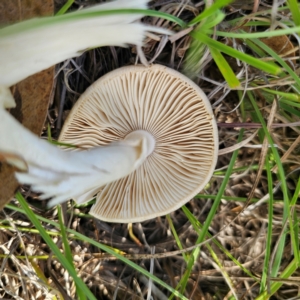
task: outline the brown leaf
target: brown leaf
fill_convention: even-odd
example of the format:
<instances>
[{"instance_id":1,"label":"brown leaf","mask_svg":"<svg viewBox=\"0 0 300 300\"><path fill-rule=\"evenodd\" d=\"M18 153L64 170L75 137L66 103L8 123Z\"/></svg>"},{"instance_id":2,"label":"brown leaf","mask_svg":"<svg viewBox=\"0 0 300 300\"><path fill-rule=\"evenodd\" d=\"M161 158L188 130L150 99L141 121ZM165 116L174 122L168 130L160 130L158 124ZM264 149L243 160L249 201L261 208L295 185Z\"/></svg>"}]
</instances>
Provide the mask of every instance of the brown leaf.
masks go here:
<instances>
[{"instance_id":1,"label":"brown leaf","mask_svg":"<svg viewBox=\"0 0 300 300\"><path fill-rule=\"evenodd\" d=\"M46 118L50 96L52 90L54 74L54 66L48 69L29 77L16 85L12 89L17 105L17 107L11 110L11 114L26 127L36 134L40 135ZM53 0L0 0L0 24L7 24L38 16L52 15L54 11L54 7ZM14 168L3 163L0 167L0 210L14 196L15 192L18 187L18 183L14 177Z\"/></svg>"},{"instance_id":2,"label":"brown leaf","mask_svg":"<svg viewBox=\"0 0 300 300\"><path fill-rule=\"evenodd\" d=\"M53 0L0 0L0 23L3 24L15 23L16 22L32 18L39 16L43 16L52 15L54 11L54 5Z\"/></svg>"},{"instance_id":3,"label":"brown leaf","mask_svg":"<svg viewBox=\"0 0 300 300\"><path fill-rule=\"evenodd\" d=\"M295 48L294 46L286 35L281 35L283 36L276 36L268 38L261 39L261 41L274 51L276 52L276 54L280 55L283 57L291 57L296 56ZM293 64L296 64L296 60L292 60ZM291 65L288 61L287 64Z\"/></svg>"}]
</instances>

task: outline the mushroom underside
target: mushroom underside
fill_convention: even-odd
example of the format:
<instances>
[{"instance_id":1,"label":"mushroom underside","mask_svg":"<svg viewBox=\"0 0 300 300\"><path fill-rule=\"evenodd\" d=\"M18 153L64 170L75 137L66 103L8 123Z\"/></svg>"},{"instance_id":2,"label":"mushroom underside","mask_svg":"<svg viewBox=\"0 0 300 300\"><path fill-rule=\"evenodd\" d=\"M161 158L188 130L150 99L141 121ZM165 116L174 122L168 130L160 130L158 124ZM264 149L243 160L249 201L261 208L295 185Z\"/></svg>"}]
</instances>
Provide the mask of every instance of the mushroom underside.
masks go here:
<instances>
[{"instance_id":1,"label":"mushroom underside","mask_svg":"<svg viewBox=\"0 0 300 300\"><path fill-rule=\"evenodd\" d=\"M66 121L60 136L60 141L86 148L90 148L107 144L120 140L136 131L142 130L148 132L155 140L155 147L142 164L133 172L127 176L94 190L97 194L96 203L91 210L91 214L100 219L112 222L130 222L141 221L165 214L177 209L188 201L205 186L210 179L216 163L218 139L216 125L210 104L206 96L198 86L178 72L163 66L154 65L150 67L138 66L125 67L107 74L90 86L77 102Z\"/></svg>"}]
</instances>

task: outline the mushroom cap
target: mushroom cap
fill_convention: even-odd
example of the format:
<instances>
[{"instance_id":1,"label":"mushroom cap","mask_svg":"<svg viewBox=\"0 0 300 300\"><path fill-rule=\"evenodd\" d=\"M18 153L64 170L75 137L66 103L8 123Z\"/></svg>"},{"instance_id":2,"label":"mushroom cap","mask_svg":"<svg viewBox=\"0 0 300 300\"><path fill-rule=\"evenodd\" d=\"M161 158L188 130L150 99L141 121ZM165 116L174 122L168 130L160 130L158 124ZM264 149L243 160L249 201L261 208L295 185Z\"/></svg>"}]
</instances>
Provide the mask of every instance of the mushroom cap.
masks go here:
<instances>
[{"instance_id":1,"label":"mushroom cap","mask_svg":"<svg viewBox=\"0 0 300 300\"><path fill-rule=\"evenodd\" d=\"M63 142L89 148L124 139L130 133L137 130L145 130L155 137L155 149L138 168L128 176L99 188L95 204L89 213L102 220L110 222L139 222L169 213L179 208L204 188L210 179L216 164L218 153L218 136L217 127L209 100L201 89L193 82L177 71L160 65L153 65L149 67L138 65L117 69L100 78L84 92L73 108L64 125L59 140Z\"/></svg>"}]
</instances>

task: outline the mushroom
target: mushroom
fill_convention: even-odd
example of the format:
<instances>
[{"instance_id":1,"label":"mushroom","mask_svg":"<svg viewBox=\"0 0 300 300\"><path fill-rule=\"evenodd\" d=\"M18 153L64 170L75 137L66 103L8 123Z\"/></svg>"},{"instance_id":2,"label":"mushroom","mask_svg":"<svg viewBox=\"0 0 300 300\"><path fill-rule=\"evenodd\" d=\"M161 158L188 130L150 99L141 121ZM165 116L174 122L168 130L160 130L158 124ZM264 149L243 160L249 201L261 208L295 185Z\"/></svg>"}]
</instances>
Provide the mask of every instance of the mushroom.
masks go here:
<instances>
[{"instance_id":1,"label":"mushroom","mask_svg":"<svg viewBox=\"0 0 300 300\"><path fill-rule=\"evenodd\" d=\"M71 111L63 127L59 140L65 143L71 144L84 148L90 148L107 145L119 141L131 141L143 140L145 144L144 148L145 154L133 172L126 176L103 186L99 186L80 196L76 200L79 204L90 200L96 194L96 201L90 212L95 217L108 222L137 222L167 214L179 208L205 187L212 175L216 164L218 149L218 138L217 127L209 101L203 91L192 81L176 71L161 65L153 65L149 67L139 65L120 68L107 74L99 79L84 92Z\"/></svg>"},{"instance_id":2,"label":"mushroom","mask_svg":"<svg viewBox=\"0 0 300 300\"><path fill-rule=\"evenodd\" d=\"M145 14L141 11L140 15L129 9L146 9L147 0L119 0L59 16L32 19L9 26L0 29L0 117L1 121L0 132L0 161L4 160L16 168L15 176L20 183L30 185L33 190L42 193L40 199L53 198L51 204L57 204L79 196L93 189L98 185L103 185L127 175L135 169L146 154L147 141L142 137L136 138L130 137L125 141L120 141L104 147L97 147L92 150L69 153L39 138L33 134L13 118L6 110L16 105L10 90L10 86L31 75L65 59L80 55L85 49L103 45L116 45L123 46L129 43L141 45L147 30L165 34L171 34L168 30L145 25L135 21ZM127 9L129 13L113 15L115 9Z\"/></svg>"}]
</instances>

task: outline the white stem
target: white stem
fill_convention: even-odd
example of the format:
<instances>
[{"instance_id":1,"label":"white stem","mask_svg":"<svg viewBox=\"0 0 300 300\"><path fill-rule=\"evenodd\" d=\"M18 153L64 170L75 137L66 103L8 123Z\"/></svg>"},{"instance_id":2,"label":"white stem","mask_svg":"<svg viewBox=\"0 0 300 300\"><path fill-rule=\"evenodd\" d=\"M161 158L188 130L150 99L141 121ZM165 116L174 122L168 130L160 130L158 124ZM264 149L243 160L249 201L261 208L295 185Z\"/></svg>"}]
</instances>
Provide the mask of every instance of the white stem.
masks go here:
<instances>
[{"instance_id":1,"label":"white stem","mask_svg":"<svg viewBox=\"0 0 300 300\"><path fill-rule=\"evenodd\" d=\"M146 155L148 156L154 151L156 142L155 143L155 139L152 134L144 130L137 130L130 133L125 137L124 141L135 140L140 139L144 139L146 143Z\"/></svg>"},{"instance_id":2,"label":"white stem","mask_svg":"<svg viewBox=\"0 0 300 300\"><path fill-rule=\"evenodd\" d=\"M100 187L107 183L117 180L128 175L141 166L147 157L154 151L155 147L155 139L149 132L142 130L134 131L127 135L123 141L116 142L102 148L107 154L111 154L111 150L112 150L114 146L119 146L115 149L116 151L115 156L120 162L113 165L109 164L107 167L107 163L109 162L103 153L101 157L102 161L101 166L105 166L110 170L110 175L114 174L114 178L107 178L106 183L103 183L103 180L105 180L105 176L110 176L108 175L102 175L102 182L97 181L97 186L93 189L88 191L74 199L78 203L83 203L89 201L100 189ZM128 161L129 154L130 153L126 153L127 150L132 153L133 157L134 157L131 161ZM129 162L129 166L125 167L124 164L127 161ZM93 162L94 158L89 155L89 157Z\"/></svg>"}]
</instances>

